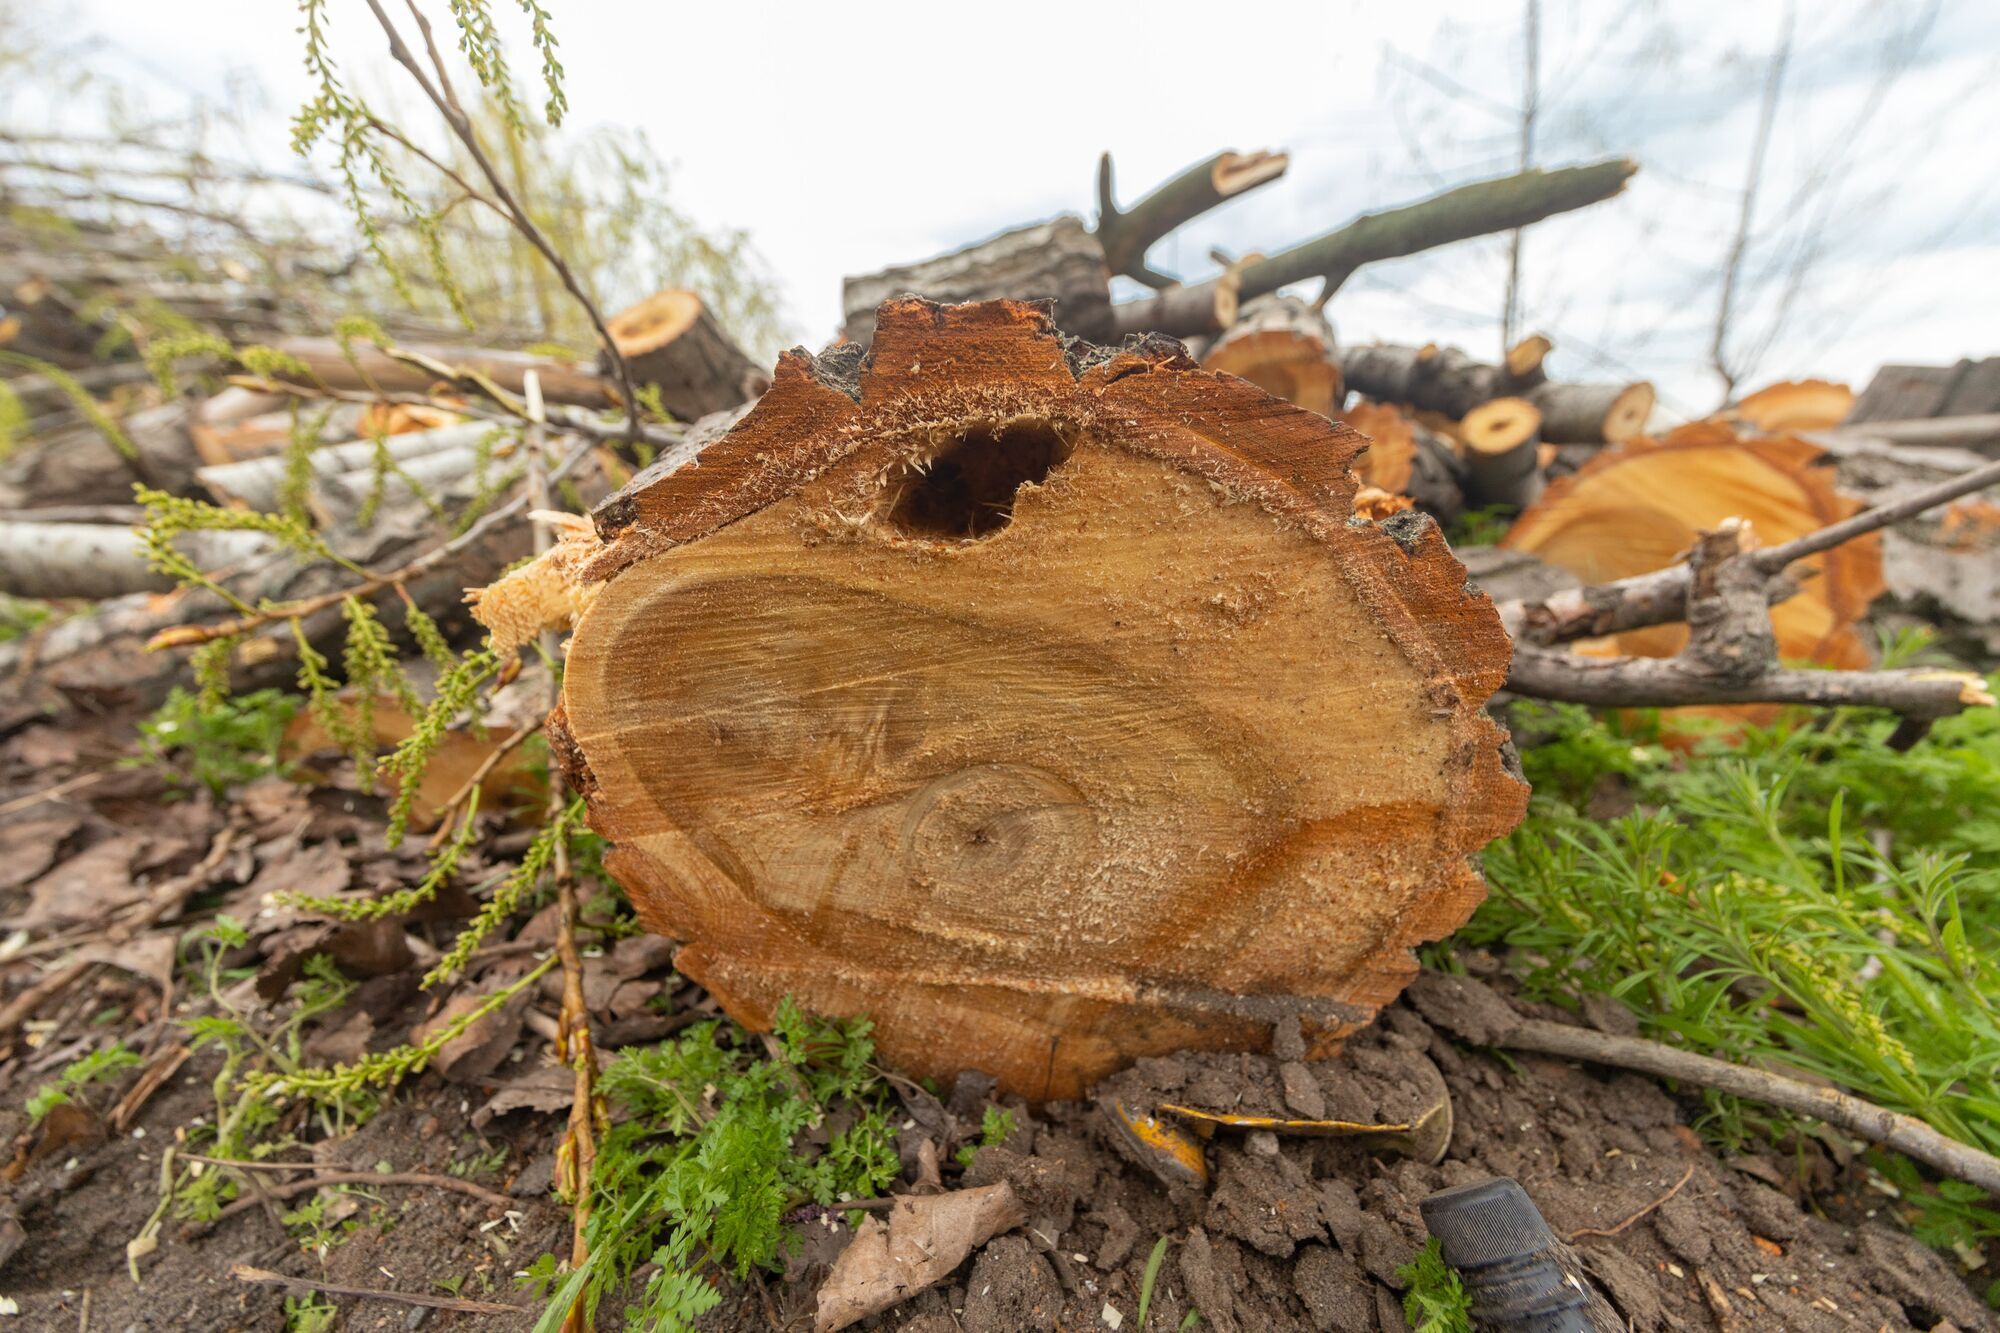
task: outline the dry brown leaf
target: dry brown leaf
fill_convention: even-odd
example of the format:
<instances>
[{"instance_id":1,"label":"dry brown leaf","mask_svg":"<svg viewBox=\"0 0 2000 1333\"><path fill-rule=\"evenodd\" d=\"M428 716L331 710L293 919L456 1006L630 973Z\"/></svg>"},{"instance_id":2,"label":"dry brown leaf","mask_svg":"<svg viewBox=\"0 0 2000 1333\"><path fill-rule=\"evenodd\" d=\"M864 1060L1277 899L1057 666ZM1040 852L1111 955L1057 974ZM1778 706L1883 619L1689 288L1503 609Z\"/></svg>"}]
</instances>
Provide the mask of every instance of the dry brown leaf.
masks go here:
<instances>
[{"instance_id":1,"label":"dry brown leaf","mask_svg":"<svg viewBox=\"0 0 2000 1333\"><path fill-rule=\"evenodd\" d=\"M131 866L148 841L140 834L120 834L93 846L55 867L30 886L31 902L15 925L33 931L52 929L84 922L102 920L115 910L146 897L147 890L133 881Z\"/></svg>"},{"instance_id":2,"label":"dry brown leaf","mask_svg":"<svg viewBox=\"0 0 2000 1333\"><path fill-rule=\"evenodd\" d=\"M568 1110L574 1098L575 1076L570 1068L554 1065L541 1065L501 1085L491 1098L472 1114L473 1127L483 1130L494 1117L516 1110L551 1112Z\"/></svg>"},{"instance_id":3,"label":"dry brown leaf","mask_svg":"<svg viewBox=\"0 0 2000 1333\"><path fill-rule=\"evenodd\" d=\"M0 826L0 891L18 888L42 875L54 862L62 844L82 825L81 816L66 812L46 815Z\"/></svg>"},{"instance_id":4,"label":"dry brown leaf","mask_svg":"<svg viewBox=\"0 0 2000 1333\"><path fill-rule=\"evenodd\" d=\"M460 1083L478 1083L493 1073L505 1059L523 1027L523 1014L530 996L522 990L496 1010L472 1022L464 1031L444 1044L430 1064L445 1079ZM487 1002L487 995L464 991L450 999L437 1014L414 1029L410 1040L419 1046L463 1016Z\"/></svg>"},{"instance_id":5,"label":"dry brown leaf","mask_svg":"<svg viewBox=\"0 0 2000 1333\"><path fill-rule=\"evenodd\" d=\"M995 1235L1025 1223L1026 1211L1010 1185L1003 1183L931 1196L897 1198L886 1226L871 1216L864 1219L852 1242L840 1256L818 1294L814 1333L831 1333L894 1306L946 1278L974 1249Z\"/></svg>"}]
</instances>

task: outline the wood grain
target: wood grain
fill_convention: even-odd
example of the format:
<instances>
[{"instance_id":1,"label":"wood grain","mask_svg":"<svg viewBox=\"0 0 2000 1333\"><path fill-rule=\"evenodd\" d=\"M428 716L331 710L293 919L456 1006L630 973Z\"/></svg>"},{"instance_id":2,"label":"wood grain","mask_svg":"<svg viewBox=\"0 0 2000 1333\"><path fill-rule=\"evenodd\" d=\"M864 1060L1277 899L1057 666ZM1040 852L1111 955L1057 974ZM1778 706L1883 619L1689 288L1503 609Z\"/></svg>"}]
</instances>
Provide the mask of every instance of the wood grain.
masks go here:
<instances>
[{"instance_id":1,"label":"wood grain","mask_svg":"<svg viewBox=\"0 0 2000 1333\"><path fill-rule=\"evenodd\" d=\"M1526 789L1502 767L1500 730L1480 710L1507 670L1506 636L1428 519L1406 513L1381 526L1352 518L1357 434L1235 379L1202 371L1164 339L1112 354L1057 338L1045 304L1002 301L951 307L910 299L881 306L870 361L788 356L769 395L692 467L641 480L599 512L602 587L575 631L555 742L648 928L684 941L678 962L741 1020L762 1026L785 994L818 1013L870 1013L884 1058L919 1076L980 1068L1029 1098L1068 1097L1137 1056L1183 1047L1263 1047L1276 1020L1294 1013L1327 1042L1364 1021L1413 974L1410 947L1461 925L1484 892L1472 854L1519 819Z\"/></svg>"}]
</instances>

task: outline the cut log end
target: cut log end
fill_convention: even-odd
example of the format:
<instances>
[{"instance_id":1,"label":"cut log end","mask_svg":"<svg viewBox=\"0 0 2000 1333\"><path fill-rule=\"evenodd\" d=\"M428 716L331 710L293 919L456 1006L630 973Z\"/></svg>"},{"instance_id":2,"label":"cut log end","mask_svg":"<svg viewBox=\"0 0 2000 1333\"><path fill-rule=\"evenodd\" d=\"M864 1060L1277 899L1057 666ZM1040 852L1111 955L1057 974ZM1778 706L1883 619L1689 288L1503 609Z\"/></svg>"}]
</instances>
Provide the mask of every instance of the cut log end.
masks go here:
<instances>
[{"instance_id":1,"label":"cut log end","mask_svg":"<svg viewBox=\"0 0 2000 1333\"><path fill-rule=\"evenodd\" d=\"M1541 414L1534 404L1522 398L1506 397L1491 400L1473 409L1460 422L1459 435L1468 453L1486 456L1508 455L1539 439Z\"/></svg>"},{"instance_id":2,"label":"cut log end","mask_svg":"<svg viewBox=\"0 0 2000 1333\"><path fill-rule=\"evenodd\" d=\"M1645 432L1656 402L1656 392L1652 383L1636 382L1623 387L1613 400L1603 419L1602 432L1605 442L1614 444L1640 436Z\"/></svg>"},{"instance_id":3,"label":"cut log end","mask_svg":"<svg viewBox=\"0 0 2000 1333\"><path fill-rule=\"evenodd\" d=\"M1249 153L1224 152L1215 159L1211 172L1211 183L1217 196L1223 200L1248 191L1283 176L1289 166L1289 154L1282 152L1257 151Z\"/></svg>"},{"instance_id":4,"label":"cut log end","mask_svg":"<svg viewBox=\"0 0 2000 1333\"><path fill-rule=\"evenodd\" d=\"M1816 379L1775 383L1742 398L1725 415L1759 431L1772 434L1831 429L1846 419L1855 404L1855 393L1847 385Z\"/></svg>"},{"instance_id":5,"label":"cut log end","mask_svg":"<svg viewBox=\"0 0 2000 1333\"><path fill-rule=\"evenodd\" d=\"M604 583L575 629L556 746L615 851L607 858L650 928L684 942L679 962L741 1020L762 1026L786 994L820 1014L870 1013L885 1060L920 1076L981 1068L1029 1099L1069 1097L1135 1057L1176 1048L1258 1048L1288 1015L1331 1037L1363 1021L1411 975L1410 946L1457 927L1483 892L1470 855L1518 819L1526 792L1504 769L1482 702L1504 677L1510 649L1489 602L1474 596L1429 519L1355 520L1354 432L1191 365L1163 342L1103 357L1066 355L1042 307L1010 301L946 307L908 299L884 303L857 387L801 354L785 358L771 392L701 460L617 499Z\"/></svg>"},{"instance_id":6,"label":"cut log end","mask_svg":"<svg viewBox=\"0 0 2000 1333\"><path fill-rule=\"evenodd\" d=\"M1504 370L1511 381L1520 382L1529 380L1539 373L1547 356L1553 349L1553 341L1545 335L1534 334L1520 340L1507 350L1504 360Z\"/></svg>"},{"instance_id":7,"label":"cut log end","mask_svg":"<svg viewBox=\"0 0 2000 1333\"><path fill-rule=\"evenodd\" d=\"M616 348L628 359L636 358L670 344L690 329L703 312L703 303L692 291L667 288L608 318L607 327Z\"/></svg>"},{"instance_id":8,"label":"cut log end","mask_svg":"<svg viewBox=\"0 0 2000 1333\"><path fill-rule=\"evenodd\" d=\"M1249 303L1204 356L1203 367L1243 377L1273 395L1329 418L1338 410L1343 396L1341 373L1333 354L1333 333L1324 316L1296 297L1268 296Z\"/></svg>"}]
</instances>

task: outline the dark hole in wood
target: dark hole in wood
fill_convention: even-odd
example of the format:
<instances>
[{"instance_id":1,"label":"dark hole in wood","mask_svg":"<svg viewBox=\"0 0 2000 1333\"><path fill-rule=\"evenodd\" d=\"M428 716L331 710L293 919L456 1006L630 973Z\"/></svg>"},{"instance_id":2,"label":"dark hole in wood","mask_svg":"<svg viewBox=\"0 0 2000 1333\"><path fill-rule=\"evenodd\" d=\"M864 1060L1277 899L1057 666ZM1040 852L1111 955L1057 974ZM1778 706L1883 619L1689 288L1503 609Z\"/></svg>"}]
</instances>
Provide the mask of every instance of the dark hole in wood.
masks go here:
<instances>
[{"instance_id":1,"label":"dark hole in wood","mask_svg":"<svg viewBox=\"0 0 2000 1333\"><path fill-rule=\"evenodd\" d=\"M970 427L931 457L923 469L906 476L889 509L888 520L908 535L932 539L973 540L993 535L1011 521L1016 494L1023 484L1042 483L1053 469L1069 457L1074 445L1065 433L1049 422L1015 421L999 425L985 424Z\"/></svg>"}]
</instances>

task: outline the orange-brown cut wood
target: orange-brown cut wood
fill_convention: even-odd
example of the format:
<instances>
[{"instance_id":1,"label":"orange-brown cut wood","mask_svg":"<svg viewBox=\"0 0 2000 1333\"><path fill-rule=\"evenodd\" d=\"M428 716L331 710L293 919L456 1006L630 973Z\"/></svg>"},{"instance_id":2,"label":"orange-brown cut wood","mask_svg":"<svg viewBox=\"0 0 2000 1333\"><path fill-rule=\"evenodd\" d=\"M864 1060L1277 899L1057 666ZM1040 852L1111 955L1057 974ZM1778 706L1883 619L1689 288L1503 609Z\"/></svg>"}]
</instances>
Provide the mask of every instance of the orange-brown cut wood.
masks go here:
<instances>
[{"instance_id":1,"label":"orange-brown cut wood","mask_svg":"<svg viewBox=\"0 0 2000 1333\"><path fill-rule=\"evenodd\" d=\"M872 1015L883 1058L917 1076L981 1069L1028 1098L1068 1097L1137 1056L1184 1047L1262 1048L1275 1021L1295 1013L1324 1040L1361 1024L1413 974L1410 946L1456 929L1484 891L1472 854L1517 822L1527 793L1501 762L1502 733L1480 707L1505 676L1510 648L1489 601L1473 592L1429 519L1404 513L1381 525L1353 518L1355 432L1193 364L1165 339L1113 354L1058 338L1044 304L1002 301L950 307L907 298L882 304L868 362L856 348L782 358L770 393L692 466L644 474L597 512L605 547L584 572L601 583L575 629L553 740L647 926L683 942L678 965L754 1027L788 994L812 1012Z\"/></svg>"},{"instance_id":2,"label":"orange-brown cut wood","mask_svg":"<svg viewBox=\"0 0 2000 1333\"><path fill-rule=\"evenodd\" d=\"M1725 422L1707 421L1683 426L1656 439L1644 437L1604 450L1572 475L1558 480L1512 527L1501 545L1527 551L1594 584L1659 569L1677 562L1702 531L1714 531L1729 517L1747 519L1759 545L1777 545L1856 513L1863 502L1837 493L1823 450L1795 437L1741 437ZM1871 656L1855 625L1883 589L1881 535L1873 533L1801 562L1813 572L1796 595L1771 607L1781 659L1844 668L1866 667ZM1673 656L1685 646L1689 632L1685 624L1667 624L1579 642L1576 650L1595 655ZM1766 720L1776 711L1767 705L1687 710L1736 719Z\"/></svg>"}]
</instances>

